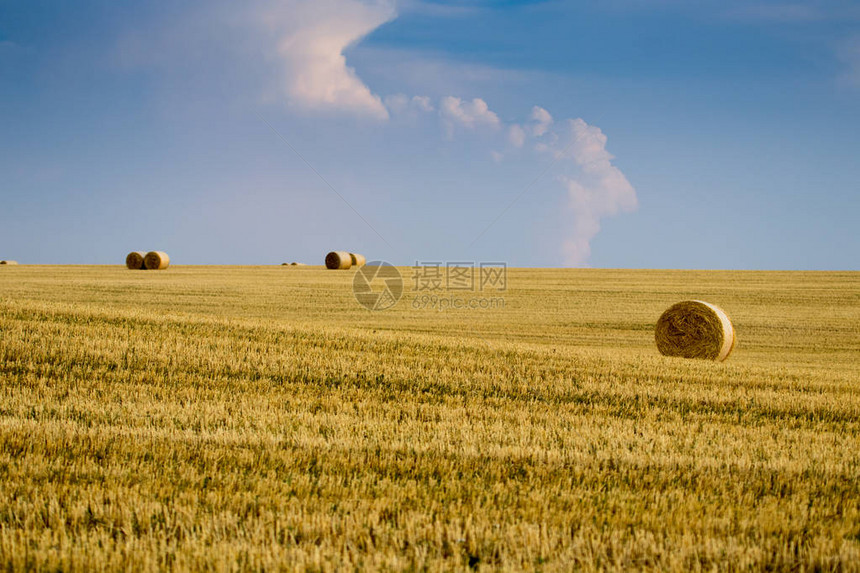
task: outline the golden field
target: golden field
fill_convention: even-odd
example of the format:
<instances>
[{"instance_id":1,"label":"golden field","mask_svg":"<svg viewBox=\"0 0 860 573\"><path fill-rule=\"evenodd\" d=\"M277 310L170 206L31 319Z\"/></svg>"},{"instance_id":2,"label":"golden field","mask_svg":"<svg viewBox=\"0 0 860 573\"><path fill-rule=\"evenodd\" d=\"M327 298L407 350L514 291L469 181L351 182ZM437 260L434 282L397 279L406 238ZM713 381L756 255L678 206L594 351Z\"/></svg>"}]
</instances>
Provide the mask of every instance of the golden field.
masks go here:
<instances>
[{"instance_id":1,"label":"golden field","mask_svg":"<svg viewBox=\"0 0 860 573\"><path fill-rule=\"evenodd\" d=\"M21 266L0 269L0 565L3 569L84 570L615 570L860 570L860 273L508 269L506 290L503 306L490 309L415 310L410 268L402 269L408 292L391 311L369 312L352 296L353 271L274 267L175 267L151 274L118 267ZM653 325L668 305L687 298L703 299L723 307L737 328L738 345L726 363L670 359L656 353Z\"/></svg>"}]
</instances>

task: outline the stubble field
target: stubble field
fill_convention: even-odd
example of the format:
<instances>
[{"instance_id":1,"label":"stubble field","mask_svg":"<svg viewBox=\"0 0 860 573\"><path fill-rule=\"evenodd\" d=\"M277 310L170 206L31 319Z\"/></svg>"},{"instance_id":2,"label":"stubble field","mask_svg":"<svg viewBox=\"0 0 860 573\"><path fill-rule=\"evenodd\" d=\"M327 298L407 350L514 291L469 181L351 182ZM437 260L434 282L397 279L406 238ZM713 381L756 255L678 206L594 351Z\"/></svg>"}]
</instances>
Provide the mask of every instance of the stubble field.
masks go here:
<instances>
[{"instance_id":1,"label":"stubble field","mask_svg":"<svg viewBox=\"0 0 860 573\"><path fill-rule=\"evenodd\" d=\"M352 272L272 267L173 267L163 272L136 272L114 267L22 267L0 269L0 568L63 570L439 570L484 569L563 570L860 570L860 273L635 271L508 269L504 305L489 309L415 309L410 268L403 269L407 293L391 311L369 312L352 296ZM736 324L739 345L725 364L660 357L653 343L653 324L668 305L687 298L704 299L722 306Z\"/></svg>"}]
</instances>

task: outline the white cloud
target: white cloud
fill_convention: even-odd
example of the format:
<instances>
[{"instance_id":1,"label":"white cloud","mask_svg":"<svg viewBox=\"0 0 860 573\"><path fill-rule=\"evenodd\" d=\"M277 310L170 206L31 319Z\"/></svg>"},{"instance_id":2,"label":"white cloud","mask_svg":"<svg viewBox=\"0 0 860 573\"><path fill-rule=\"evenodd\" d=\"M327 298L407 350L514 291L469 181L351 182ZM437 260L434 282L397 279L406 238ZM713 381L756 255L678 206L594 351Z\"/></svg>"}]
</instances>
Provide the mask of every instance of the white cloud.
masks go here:
<instances>
[{"instance_id":1,"label":"white cloud","mask_svg":"<svg viewBox=\"0 0 860 573\"><path fill-rule=\"evenodd\" d=\"M602 167L608 164L613 157L606 149L607 138L600 128L589 125L580 118L569 121L573 140L570 145L570 150L577 163L586 167Z\"/></svg>"},{"instance_id":2,"label":"white cloud","mask_svg":"<svg viewBox=\"0 0 860 573\"><path fill-rule=\"evenodd\" d=\"M517 148L521 148L525 144L526 138L526 132L519 124L515 124L509 127L508 134L508 139L511 144Z\"/></svg>"},{"instance_id":3,"label":"white cloud","mask_svg":"<svg viewBox=\"0 0 860 573\"><path fill-rule=\"evenodd\" d=\"M590 243L600 230L600 222L603 218L635 210L638 206L636 191L621 171L610 162L614 158L606 149L607 138L599 128L588 124L582 118L568 121L571 139L567 147L571 158L582 168L578 178L562 177L561 181L567 189L569 205L573 215L569 238L565 241L564 247L567 264L575 266L586 265L590 254Z\"/></svg>"},{"instance_id":4,"label":"white cloud","mask_svg":"<svg viewBox=\"0 0 860 573\"><path fill-rule=\"evenodd\" d=\"M501 122L496 114L489 109L488 105L483 99L475 98L470 102L456 97L446 96L440 101L440 114L447 124L449 136L452 132L454 124L459 124L469 129L474 129L480 126L487 126L493 128L499 127Z\"/></svg>"},{"instance_id":5,"label":"white cloud","mask_svg":"<svg viewBox=\"0 0 860 573\"><path fill-rule=\"evenodd\" d=\"M384 100L385 107L392 113L398 115L417 112L426 113L436 111L429 97L425 96L414 96L410 98L403 93L386 96Z\"/></svg>"},{"instance_id":6,"label":"white cloud","mask_svg":"<svg viewBox=\"0 0 860 573\"><path fill-rule=\"evenodd\" d=\"M413 96L412 101L413 105L421 111L427 112L431 112L435 110L430 98L426 96Z\"/></svg>"},{"instance_id":7,"label":"white cloud","mask_svg":"<svg viewBox=\"0 0 860 573\"><path fill-rule=\"evenodd\" d=\"M553 131L547 133L546 141L537 142L534 147L535 151L548 154L563 165L571 161L578 168L574 175L563 175L558 178L566 190L571 217L568 234L564 241L565 263L571 266L587 266L591 248L591 241L600 231L602 219L624 212L634 211L639 205L635 189L620 170L612 164L613 157L606 148L607 138L601 129L579 118L564 122L565 132L560 134Z\"/></svg>"},{"instance_id":8,"label":"white cloud","mask_svg":"<svg viewBox=\"0 0 860 573\"><path fill-rule=\"evenodd\" d=\"M550 155L560 168L570 173L557 178L566 191L568 207L572 216L563 247L566 265L583 266L588 264L592 240L600 231L602 219L624 212L634 211L638 206L636 191L622 172L612 164L613 157L606 148L607 138L599 127L591 125L579 118L560 123L557 130L552 115L545 109L534 105L529 117L528 130L518 123L512 123L505 126L484 100L477 98L469 102L450 96L441 99L439 112L450 138L453 134L454 125L461 125L472 130L481 125L496 128L505 127L504 133L508 144L515 148L523 148L530 136L537 138L532 147L538 153ZM385 101L393 109L409 105L411 101L405 95ZM506 157L500 150L490 150L490 157L498 164Z\"/></svg>"},{"instance_id":9,"label":"white cloud","mask_svg":"<svg viewBox=\"0 0 860 573\"><path fill-rule=\"evenodd\" d=\"M590 254L591 242L600 231L602 219L637 209L638 204L636 191L621 171L612 164L613 157L606 149L607 137L599 128L579 119L556 123L550 112L539 106L534 106L525 122L504 124L483 98L467 100L452 96L442 97L436 107L428 96L410 96L400 93L387 96L384 102L368 88L346 64L344 50L394 16L393 6L380 0L374 3L350 0L284 0L281 9L268 22L277 30L279 53L285 65L287 93L293 103L304 107L352 112L386 119L389 113L406 118L436 111L450 138L458 127L470 130L486 129L500 133L512 148L524 148L531 137L534 151L550 154L566 174L556 178L565 191L570 220L563 247L566 264L573 266L587 265ZM506 157L501 151L490 149L489 154L493 161L500 162Z\"/></svg>"},{"instance_id":10,"label":"white cloud","mask_svg":"<svg viewBox=\"0 0 860 573\"><path fill-rule=\"evenodd\" d=\"M284 89L291 104L304 108L345 112L382 119L388 118L388 113L380 98L370 90L347 64L343 51L395 16L394 4L386 1L364 2L357 0L286 0L264 11L264 23L277 35L277 50L284 69Z\"/></svg>"},{"instance_id":11,"label":"white cloud","mask_svg":"<svg viewBox=\"0 0 860 573\"><path fill-rule=\"evenodd\" d=\"M299 20L291 20L291 29L283 34L279 43L281 56L287 64L288 92L292 100L310 108L325 108L356 112L382 118L392 115L406 117L436 111L450 138L457 129L494 131L504 138L509 148L524 148L531 137L535 151L550 154L568 174L557 178L565 191L571 219L564 243L566 263L575 267L587 264L592 240L599 232L602 219L637 208L636 191L621 171L612 164L613 157L606 149L607 138L599 128L579 119L556 123L548 110L535 105L525 122L504 124L483 98L465 99L452 96L442 97L436 107L428 96L408 96L402 93L387 96L383 102L347 67L343 53L344 49L393 16L393 10L386 10L384 4L364 4L354 0L326 0L312 5L306 0L293 0L291 4L301 6ZM501 151L484 148L493 161L500 162L506 157Z\"/></svg>"},{"instance_id":12,"label":"white cloud","mask_svg":"<svg viewBox=\"0 0 860 573\"><path fill-rule=\"evenodd\" d=\"M536 137L542 136L546 133L553 122L553 119L550 113L545 109L539 106L534 106L532 111L531 118L533 122L532 129L532 134Z\"/></svg>"},{"instance_id":13,"label":"white cloud","mask_svg":"<svg viewBox=\"0 0 860 573\"><path fill-rule=\"evenodd\" d=\"M535 73L482 67L426 58L420 54L366 47L351 53L362 61L361 69L381 84L398 86L400 90L433 96L408 96L400 92L380 99L347 64L345 51L395 15L393 3L387 0L255 0L237 13L233 4L213 3L222 9L214 11L209 4L190 21L169 21L161 34L141 33L120 44L120 57L125 65L176 66L183 78L202 61L217 61L219 74L223 74L224 65L259 61L259 53L270 54L282 74L272 74L271 60L248 73L251 78L276 76L279 80L278 101L286 97L293 108L362 115L380 119L396 116L406 125L426 129L430 119L440 121L450 137L458 129L490 132L494 137L475 138L475 145L463 146L465 152L500 162L518 153L524 161L535 158L527 150L554 157L553 169L566 173L557 178L572 215L565 242L568 265L586 265L592 240L600 230L601 219L637 208L636 191L620 170L613 165L602 130L579 119L556 122L547 110L537 105L515 122L504 123L483 98L463 99L440 94L476 93L532 83ZM845 47L844 54L853 82L860 84L860 40ZM0 42L0 52L15 48L7 42ZM535 172L544 171L547 164L534 166ZM235 59L219 58L225 54Z\"/></svg>"},{"instance_id":14,"label":"white cloud","mask_svg":"<svg viewBox=\"0 0 860 573\"><path fill-rule=\"evenodd\" d=\"M392 113L403 113L408 110L410 101L407 95L401 93L390 95L385 97L384 102L385 107Z\"/></svg>"}]
</instances>

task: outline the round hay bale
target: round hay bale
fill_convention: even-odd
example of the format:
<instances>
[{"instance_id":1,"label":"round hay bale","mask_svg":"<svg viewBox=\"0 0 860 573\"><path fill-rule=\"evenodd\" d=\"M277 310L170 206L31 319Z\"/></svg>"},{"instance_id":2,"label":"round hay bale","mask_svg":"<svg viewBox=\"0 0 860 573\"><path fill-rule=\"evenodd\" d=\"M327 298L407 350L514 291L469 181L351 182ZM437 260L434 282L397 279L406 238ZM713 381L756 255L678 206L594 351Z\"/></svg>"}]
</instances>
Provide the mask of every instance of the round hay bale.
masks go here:
<instances>
[{"instance_id":1,"label":"round hay bale","mask_svg":"<svg viewBox=\"0 0 860 573\"><path fill-rule=\"evenodd\" d=\"M348 252L338 251L332 251L327 254L325 258L325 264L327 269L338 270L345 270L350 268L352 264L352 258Z\"/></svg>"},{"instance_id":2,"label":"round hay bale","mask_svg":"<svg viewBox=\"0 0 860 573\"><path fill-rule=\"evenodd\" d=\"M147 270L162 270L168 268L170 262L170 258L165 252L157 251L149 251L144 258L144 265Z\"/></svg>"},{"instance_id":3,"label":"round hay bale","mask_svg":"<svg viewBox=\"0 0 860 573\"><path fill-rule=\"evenodd\" d=\"M290 265L293 266L308 266L304 263L296 262L291 262Z\"/></svg>"},{"instance_id":4,"label":"round hay bale","mask_svg":"<svg viewBox=\"0 0 860 573\"><path fill-rule=\"evenodd\" d=\"M145 270L144 260L145 254L144 252L135 251L129 253L126 258L126 265L128 269L135 270Z\"/></svg>"},{"instance_id":5,"label":"round hay bale","mask_svg":"<svg viewBox=\"0 0 860 573\"><path fill-rule=\"evenodd\" d=\"M703 301L689 300L674 304L662 314L657 323L655 331L655 340L659 351L662 355L723 361L728 357L735 345L736 337L732 323L724 311L715 305Z\"/></svg>"},{"instance_id":6,"label":"round hay bale","mask_svg":"<svg viewBox=\"0 0 860 573\"><path fill-rule=\"evenodd\" d=\"M18 262L13 260L2 260L1 262L0 260L0 265L14 266L18 265Z\"/></svg>"},{"instance_id":7,"label":"round hay bale","mask_svg":"<svg viewBox=\"0 0 860 573\"><path fill-rule=\"evenodd\" d=\"M352 266L357 267L361 267L366 265L366 259L364 255L353 253L349 253L351 260Z\"/></svg>"}]
</instances>

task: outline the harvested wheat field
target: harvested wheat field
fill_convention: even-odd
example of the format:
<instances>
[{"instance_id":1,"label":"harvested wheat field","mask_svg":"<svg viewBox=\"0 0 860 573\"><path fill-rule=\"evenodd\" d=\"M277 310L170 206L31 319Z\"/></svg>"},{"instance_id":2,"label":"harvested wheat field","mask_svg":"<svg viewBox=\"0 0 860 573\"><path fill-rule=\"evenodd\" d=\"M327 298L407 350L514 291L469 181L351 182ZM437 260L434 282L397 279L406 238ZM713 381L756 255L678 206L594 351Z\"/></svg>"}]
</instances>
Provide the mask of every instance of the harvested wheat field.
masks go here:
<instances>
[{"instance_id":1,"label":"harvested wheat field","mask_svg":"<svg viewBox=\"0 0 860 573\"><path fill-rule=\"evenodd\" d=\"M371 312L357 304L351 291L354 274L314 269L286 274L277 267L171 267L170 273L129 273L118 267L25 267L0 277L0 564L5 569L94 570L584 570L859 570L860 553L860 272L720 272L509 269L503 306L440 312L435 304L417 305L409 268L404 269L405 296L391 311ZM666 309L681 300L705 300L725 310L735 328L737 344L726 362L663 357L655 346L655 323Z\"/></svg>"}]
</instances>

